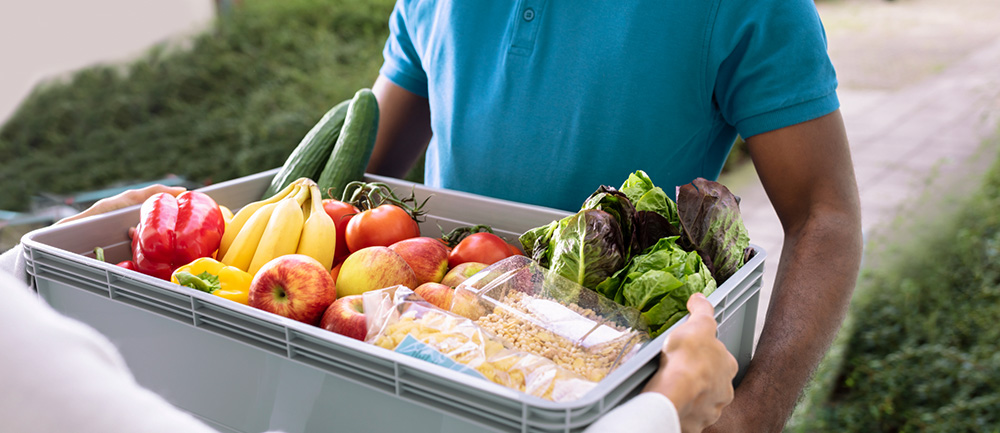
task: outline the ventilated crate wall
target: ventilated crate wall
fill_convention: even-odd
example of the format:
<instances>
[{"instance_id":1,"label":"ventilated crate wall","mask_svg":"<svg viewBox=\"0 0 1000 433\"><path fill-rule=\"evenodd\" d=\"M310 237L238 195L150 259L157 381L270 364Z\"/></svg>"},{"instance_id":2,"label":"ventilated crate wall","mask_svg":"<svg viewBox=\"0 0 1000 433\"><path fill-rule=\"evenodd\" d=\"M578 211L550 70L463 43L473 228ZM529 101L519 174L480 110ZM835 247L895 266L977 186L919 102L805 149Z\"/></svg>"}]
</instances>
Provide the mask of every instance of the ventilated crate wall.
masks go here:
<instances>
[{"instance_id":1,"label":"ventilated crate wall","mask_svg":"<svg viewBox=\"0 0 1000 433\"><path fill-rule=\"evenodd\" d=\"M465 432L489 430L507 432L577 432L638 391L656 369L656 358L666 334L651 342L579 401L554 403L256 309L111 265L129 256L127 229L138 222L137 207L70 224L46 228L27 235L22 243L35 290L57 310L97 328L118 346L140 382L219 429L254 432L277 428L286 431L350 431ZM524 231L562 217L565 212L416 185L392 179L372 177L393 186L402 195L412 191L421 199L433 194L422 230L429 235L472 223L489 224L511 240ZM708 298L716 307L721 339L738 360L743 372L750 361L765 252L757 248L757 255ZM202 190L233 210L258 199L273 175L271 171L219 184ZM109 264L93 260L92 249L97 246L105 248Z\"/></svg>"}]
</instances>

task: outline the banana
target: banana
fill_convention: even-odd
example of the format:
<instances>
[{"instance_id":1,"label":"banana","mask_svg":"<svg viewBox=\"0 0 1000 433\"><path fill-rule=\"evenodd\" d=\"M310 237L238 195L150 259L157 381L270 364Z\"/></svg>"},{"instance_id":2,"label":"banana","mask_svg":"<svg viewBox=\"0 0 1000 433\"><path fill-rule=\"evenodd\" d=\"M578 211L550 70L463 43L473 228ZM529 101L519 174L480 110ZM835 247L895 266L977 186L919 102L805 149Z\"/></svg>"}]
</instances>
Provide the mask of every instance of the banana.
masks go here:
<instances>
[{"instance_id":1,"label":"banana","mask_svg":"<svg viewBox=\"0 0 1000 433\"><path fill-rule=\"evenodd\" d=\"M310 194L310 189L300 184L298 192L293 196L287 197L279 201L271 214L252 259L247 272L254 275L264 264L278 256L295 253L302 230L304 219L301 207Z\"/></svg>"},{"instance_id":2,"label":"banana","mask_svg":"<svg viewBox=\"0 0 1000 433\"><path fill-rule=\"evenodd\" d=\"M296 188L297 184L294 182L276 194L268 199L250 203L242 207L232 218L227 225L222 237L217 255L219 257L225 257L241 230L250 219L253 214L267 204L275 203L292 193Z\"/></svg>"},{"instance_id":3,"label":"banana","mask_svg":"<svg viewBox=\"0 0 1000 433\"><path fill-rule=\"evenodd\" d=\"M252 214L250 218L240 231L231 246L221 260L224 264L237 267L242 270L246 271L249 267L268 222L277 204L278 203L270 203L265 205Z\"/></svg>"},{"instance_id":4,"label":"banana","mask_svg":"<svg viewBox=\"0 0 1000 433\"><path fill-rule=\"evenodd\" d=\"M309 187L311 203L304 204L304 213L307 217L303 225L302 231L296 251L299 254L303 254L315 258L328 269L332 268L334 258L336 241L336 227L334 221L328 216L323 208L319 186L314 183Z\"/></svg>"}]
</instances>

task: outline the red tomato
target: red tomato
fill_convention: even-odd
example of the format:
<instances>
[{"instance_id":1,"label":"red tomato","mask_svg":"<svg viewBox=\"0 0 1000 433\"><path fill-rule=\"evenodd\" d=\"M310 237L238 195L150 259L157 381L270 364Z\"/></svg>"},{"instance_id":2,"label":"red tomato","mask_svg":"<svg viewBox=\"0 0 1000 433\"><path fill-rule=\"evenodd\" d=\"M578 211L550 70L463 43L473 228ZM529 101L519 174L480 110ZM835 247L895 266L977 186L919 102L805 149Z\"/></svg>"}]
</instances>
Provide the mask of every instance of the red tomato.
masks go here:
<instances>
[{"instance_id":1,"label":"red tomato","mask_svg":"<svg viewBox=\"0 0 1000 433\"><path fill-rule=\"evenodd\" d=\"M469 235L456 245L449 255L449 267L452 268L464 262L478 262L487 264L491 264L508 257L512 255L510 245L497 235L486 232L482 232Z\"/></svg>"},{"instance_id":2,"label":"red tomato","mask_svg":"<svg viewBox=\"0 0 1000 433\"><path fill-rule=\"evenodd\" d=\"M336 264L331 270L330 273L335 283L339 275L343 262Z\"/></svg>"},{"instance_id":3,"label":"red tomato","mask_svg":"<svg viewBox=\"0 0 1000 433\"><path fill-rule=\"evenodd\" d=\"M509 248L512 256L515 255L525 255L517 245L513 243L508 243Z\"/></svg>"},{"instance_id":4,"label":"red tomato","mask_svg":"<svg viewBox=\"0 0 1000 433\"><path fill-rule=\"evenodd\" d=\"M325 211L335 223L336 227L336 244L334 262L340 261L350 253L347 246L345 233L348 223L354 215L360 212L356 207L348 203L333 199L327 199L323 201L323 206Z\"/></svg>"},{"instance_id":5,"label":"red tomato","mask_svg":"<svg viewBox=\"0 0 1000 433\"><path fill-rule=\"evenodd\" d=\"M375 208L367 210L351 218L347 226L345 235L348 249L352 252L371 246L388 246L401 240L420 236L419 226L406 211L399 207L391 204L384 204Z\"/></svg>"}]
</instances>

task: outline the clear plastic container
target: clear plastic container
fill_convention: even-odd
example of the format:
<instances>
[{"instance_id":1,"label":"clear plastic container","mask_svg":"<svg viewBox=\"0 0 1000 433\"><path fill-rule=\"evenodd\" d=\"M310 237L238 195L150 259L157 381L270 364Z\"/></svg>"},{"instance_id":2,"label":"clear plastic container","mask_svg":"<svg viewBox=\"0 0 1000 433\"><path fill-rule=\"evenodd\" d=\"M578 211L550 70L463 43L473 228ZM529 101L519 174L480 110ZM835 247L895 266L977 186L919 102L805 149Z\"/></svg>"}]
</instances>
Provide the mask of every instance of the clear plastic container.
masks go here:
<instances>
[{"instance_id":1,"label":"clear plastic container","mask_svg":"<svg viewBox=\"0 0 1000 433\"><path fill-rule=\"evenodd\" d=\"M513 256L484 269L456 288L451 310L468 318L505 341L508 346L553 360L558 365L597 383L617 367L632 357L649 338L647 330L638 310L620 305L587 288L560 276L548 272L526 256Z\"/></svg>"},{"instance_id":2,"label":"clear plastic container","mask_svg":"<svg viewBox=\"0 0 1000 433\"><path fill-rule=\"evenodd\" d=\"M475 377L482 378L521 392L555 402L573 401L580 398L596 386L596 382L559 365L553 360L533 352L514 349L506 341L487 331L472 320L439 308L427 302L402 285L391 288L365 293L365 309L370 331L366 341L382 348L417 358Z\"/></svg>"}]
</instances>

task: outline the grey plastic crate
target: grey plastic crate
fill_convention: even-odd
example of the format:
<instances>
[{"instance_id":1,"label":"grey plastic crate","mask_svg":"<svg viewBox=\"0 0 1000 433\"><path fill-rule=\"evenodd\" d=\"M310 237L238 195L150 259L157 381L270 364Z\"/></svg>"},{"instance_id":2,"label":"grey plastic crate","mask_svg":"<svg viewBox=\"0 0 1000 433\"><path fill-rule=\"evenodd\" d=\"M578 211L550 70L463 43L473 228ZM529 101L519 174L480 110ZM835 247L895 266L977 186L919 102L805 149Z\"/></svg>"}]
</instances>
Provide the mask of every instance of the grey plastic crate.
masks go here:
<instances>
[{"instance_id":1,"label":"grey plastic crate","mask_svg":"<svg viewBox=\"0 0 1000 433\"><path fill-rule=\"evenodd\" d=\"M656 369L657 355L666 335L653 340L584 397L574 402L554 403L253 308L124 269L111 264L130 257L127 229L138 222L137 206L86 220L34 231L22 239L29 274L38 293L57 310L91 325L116 343L140 383L222 431L259 432L271 429L293 432L363 431L450 432L578 432L636 392ZM407 194L412 188L419 199L433 194L423 232L429 235L471 223L489 224L510 240L526 230L565 216L566 212L452 191L435 189L393 179L369 176ZM757 255L708 298L715 307L721 339L739 361L741 377L751 357L765 253L756 245ZM234 209L259 198L274 174L273 170L201 189L220 203ZM91 250L103 246L108 263L95 261Z\"/></svg>"}]
</instances>

